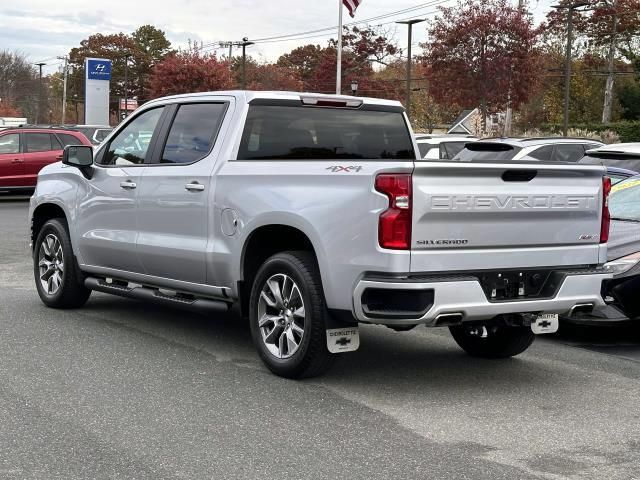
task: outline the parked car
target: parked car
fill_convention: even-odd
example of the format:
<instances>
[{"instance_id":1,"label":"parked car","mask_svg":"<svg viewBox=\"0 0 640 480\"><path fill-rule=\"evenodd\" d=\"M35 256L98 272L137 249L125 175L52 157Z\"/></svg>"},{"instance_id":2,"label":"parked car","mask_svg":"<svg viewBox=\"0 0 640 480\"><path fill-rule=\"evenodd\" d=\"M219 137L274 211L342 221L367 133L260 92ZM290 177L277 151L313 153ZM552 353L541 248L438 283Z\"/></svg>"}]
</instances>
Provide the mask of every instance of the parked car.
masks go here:
<instances>
[{"instance_id":1,"label":"parked car","mask_svg":"<svg viewBox=\"0 0 640 480\"><path fill-rule=\"evenodd\" d=\"M621 168L633 171L640 172L640 143L623 143L607 145L591 150L587 151L585 156L580 161L580 163L587 164L600 164L609 167Z\"/></svg>"},{"instance_id":2,"label":"parked car","mask_svg":"<svg viewBox=\"0 0 640 480\"><path fill-rule=\"evenodd\" d=\"M609 207L611 218L611 227L608 245L608 262L604 267L615 275L613 279L603 282L603 288L602 293L608 305L594 309L592 312L579 312L574 315L564 318L563 321L583 325L604 325L640 319L640 175L623 181L613 187L609 200Z\"/></svg>"},{"instance_id":3,"label":"parked car","mask_svg":"<svg viewBox=\"0 0 640 480\"><path fill-rule=\"evenodd\" d=\"M474 142L478 140L477 138L472 136L450 135L445 134L439 135L416 135L416 139L418 146L420 158L428 160L449 160L454 158L465 146L469 142Z\"/></svg>"},{"instance_id":4,"label":"parked car","mask_svg":"<svg viewBox=\"0 0 640 480\"><path fill-rule=\"evenodd\" d=\"M14 190L32 189L36 186L37 176L42 168L52 163L62 160L63 148L68 145L92 145L84 135L76 131L57 128L16 128L12 127L0 131L0 191Z\"/></svg>"},{"instance_id":5,"label":"parked car","mask_svg":"<svg viewBox=\"0 0 640 480\"><path fill-rule=\"evenodd\" d=\"M63 164L50 165L41 172L30 206L35 284L42 302L52 308L80 308L93 290L202 311L226 311L235 303L248 318L254 345L268 369L289 379L317 375L333 364L336 354L356 350L360 342L358 323L381 324L402 332L416 326L447 327L460 347L474 357L507 358L527 350L537 334L552 333L558 328L558 313L604 305L600 284L612 276L600 268L606 261L608 179L602 166L527 164L475 164L419 161L407 115L399 102L378 99L280 92L222 92L182 95L150 101L122 122L101 147L66 147ZM150 131L152 140L139 142Z\"/></svg>"},{"instance_id":6,"label":"parked car","mask_svg":"<svg viewBox=\"0 0 640 480\"><path fill-rule=\"evenodd\" d=\"M92 144L97 145L101 143L111 132L113 128L109 126L91 125L74 125L72 128L84 134L89 140Z\"/></svg>"},{"instance_id":7,"label":"parked car","mask_svg":"<svg viewBox=\"0 0 640 480\"><path fill-rule=\"evenodd\" d=\"M495 160L504 161L511 160L532 161L575 162L584 157L586 151L604 145L603 143L589 139L558 137L542 137L538 138L501 138L483 139L476 143L470 144L453 158L457 161L474 161Z\"/></svg>"}]
</instances>

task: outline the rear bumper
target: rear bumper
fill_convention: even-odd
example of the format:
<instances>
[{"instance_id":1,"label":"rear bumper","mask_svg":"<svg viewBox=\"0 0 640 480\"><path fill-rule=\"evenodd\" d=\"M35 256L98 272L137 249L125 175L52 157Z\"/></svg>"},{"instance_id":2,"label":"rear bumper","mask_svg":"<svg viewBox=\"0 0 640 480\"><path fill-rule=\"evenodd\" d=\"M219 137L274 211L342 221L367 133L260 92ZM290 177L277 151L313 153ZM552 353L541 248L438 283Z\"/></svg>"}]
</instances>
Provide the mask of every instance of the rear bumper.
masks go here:
<instances>
[{"instance_id":1,"label":"rear bumper","mask_svg":"<svg viewBox=\"0 0 640 480\"><path fill-rule=\"evenodd\" d=\"M567 275L555 294L552 298L536 298L501 301L489 301L479 281L471 277L413 281L409 279L363 279L358 282L353 293L354 316L359 322L390 325L407 325L424 324L428 326L438 326L441 319L454 318L459 314L462 321L487 320L500 315L522 313L548 313L567 314L577 306L591 306L595 308L606 306L601 294L601 288L603 280L611 279L612 275L599 270ZM390 316L385 316L383 311L372 312L362 300L366 290L370 297L377 288L389 296L389 291L408 292L414 292L422 298L427 298L431 301L421 309L416 307L413 314L406 312L399 314L393 311Z\"/></svg>"}]
</instances>

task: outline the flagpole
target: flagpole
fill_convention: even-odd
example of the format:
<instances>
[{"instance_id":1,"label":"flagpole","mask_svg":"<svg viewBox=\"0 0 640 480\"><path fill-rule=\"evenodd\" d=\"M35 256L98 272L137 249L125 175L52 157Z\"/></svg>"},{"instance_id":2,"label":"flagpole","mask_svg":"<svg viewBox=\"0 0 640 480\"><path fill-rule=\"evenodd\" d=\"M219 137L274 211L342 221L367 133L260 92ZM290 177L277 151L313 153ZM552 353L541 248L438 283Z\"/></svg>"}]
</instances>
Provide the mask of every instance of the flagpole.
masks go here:
<instances>
[{"instance_id":1,"label":"flagpole","mask_svg":"<svg viewBox=\"0 0 640 480\"><path fill-rule=\"evenodd\" d=\"M337 63L336 86L336 94L339 95L341 94L342 84L342 56L343 34L343 0L338 0L339 10L338 42L337 47Z\"/></svg>"}]
</instances>

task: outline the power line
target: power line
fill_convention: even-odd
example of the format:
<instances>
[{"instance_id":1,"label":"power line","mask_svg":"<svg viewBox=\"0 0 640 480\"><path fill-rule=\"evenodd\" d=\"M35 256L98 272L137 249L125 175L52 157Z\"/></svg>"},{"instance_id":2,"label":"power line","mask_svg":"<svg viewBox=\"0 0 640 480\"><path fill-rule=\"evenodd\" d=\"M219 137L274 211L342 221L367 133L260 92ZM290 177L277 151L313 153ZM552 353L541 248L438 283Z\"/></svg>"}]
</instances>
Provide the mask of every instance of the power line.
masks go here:
<instances>
[{"instance_id":1,"label":"power line","mask_svg":"<svg viewBox=\"0 0 640 480\"><path fill-rule=\"evenodd\" d=\"M319 29L300 32L290 34L252 39L253 43L273 43L285 41L294 41L313 38L318 38L330 36L337 30L338 25ZM451 0L431 0L431 1L408 8L373 17L360 20L345 24L344 27L354 26L401 15L450 2ZM211 42L202 46L205 48L212 47L220 42ZM395 23L396 20L380 24L378 26ZM432 11L424 14L431 14L437 11ZM327 33L320 34L323 32L331 32Z\"/></svg>"}]
</instances>

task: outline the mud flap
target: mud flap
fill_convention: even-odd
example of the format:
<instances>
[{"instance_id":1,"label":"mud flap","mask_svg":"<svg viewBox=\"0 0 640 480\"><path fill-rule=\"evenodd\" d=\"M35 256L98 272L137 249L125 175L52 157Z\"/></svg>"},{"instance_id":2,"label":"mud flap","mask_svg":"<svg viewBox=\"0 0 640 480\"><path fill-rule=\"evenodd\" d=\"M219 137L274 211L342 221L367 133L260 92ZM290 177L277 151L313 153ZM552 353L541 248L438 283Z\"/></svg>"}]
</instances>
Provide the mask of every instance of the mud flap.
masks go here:
<instances>
[{"instance_id":1,"label":"mud flap","mask_svg":"<svg viewBox=\"0 0 640 480\"><path fill-rule=\"evenodd\" d=\"M559 327L559 314L543 314L538 316L531 324L531 329L535 335L548 334L557 332Z\"/></svg>"},{"instance_id":2,"label":"mud flap","mask_svg":"<svg viewBox=\"0 0 640 480\"><path fill-rule=\"evenodd\" d=\"M344 353L358 350L360 344L358 323L350 315L342 314L329 314L326 324L326 329L327 347L330 353Z\"/></svg>"}]
</instances>

